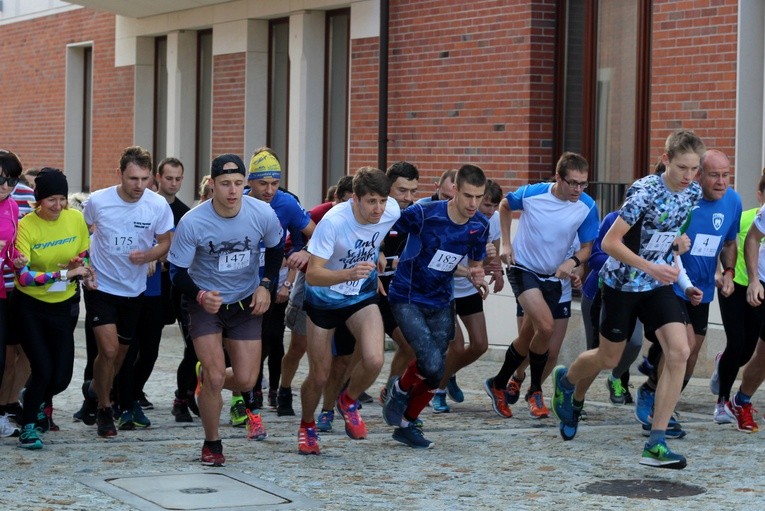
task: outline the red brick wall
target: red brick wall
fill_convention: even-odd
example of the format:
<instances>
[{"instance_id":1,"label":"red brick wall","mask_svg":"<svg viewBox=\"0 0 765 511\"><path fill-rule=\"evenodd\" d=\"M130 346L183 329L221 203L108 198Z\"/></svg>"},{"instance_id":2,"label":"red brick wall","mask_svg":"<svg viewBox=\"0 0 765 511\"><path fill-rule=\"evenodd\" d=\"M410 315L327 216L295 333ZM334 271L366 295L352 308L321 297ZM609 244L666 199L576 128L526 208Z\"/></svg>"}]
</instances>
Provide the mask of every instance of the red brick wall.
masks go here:
<instances>
[{"instance_id":1,"label":"red brick wall","mask_svg":"<svg viewBox=\"0 0 765 511\"><path fill-rule=\"evenodd\" d=\"M242 155L246 160L248 155L243 155L244 147L245 82L246 55L241 53L214 56L213 67L213 77L212 150L213 157L223 153L232 153Z\"/></svg>"},{"instance_id":2,"label":"red brick wall","mask_svg":"<svg viewBox=\"0 0 765 511\"><path fill-rule=\"evenodd\" d=\"M92 146L93 190L116 183L115 172L122 149L133 142L133 67L114 68L114 16L86 9L79 9L56 15L5 25L0 30L0 114L0 146L17 152L26 167L47 165L64 168L65 86L67 44L93 41L93 137ZM80 172L82 169L63 169L67 172Z\"/></svg>"},{"instance_id":3,"label":"red brick wall","mask_svg":"<svg viewBox=\"0 0 765 511\"><path fill-rule=\"evenodd\" d=\"M737 23L737 0L686 0L679 2L672 0L653 0L653 17L651 116L651 155L654 159L662 153L665 139L672 130L682 127L692 129L701 136L708 148L715 148L727 153L733 163L735 134Z\"/></svg>"},{"instance_id":4,"label":"red brick wall","mask_svg":"<svg viewBox=\"0 0 765 511\"><path fill-rule=\"evenodd\" d=\"M424 176L423 183L436 178L442 171L468 162L478 164L506 188L550 176L554 163L551 147L553 107L555 0L509 1L480 0L471 2L435 0L413 2L394 0L390 6L390 29L388 162L405 159L417 164ZM350 169L377 162L377 38L370 40L354 40L351 53L351 126Z\"/></svg>"}]
</instances>

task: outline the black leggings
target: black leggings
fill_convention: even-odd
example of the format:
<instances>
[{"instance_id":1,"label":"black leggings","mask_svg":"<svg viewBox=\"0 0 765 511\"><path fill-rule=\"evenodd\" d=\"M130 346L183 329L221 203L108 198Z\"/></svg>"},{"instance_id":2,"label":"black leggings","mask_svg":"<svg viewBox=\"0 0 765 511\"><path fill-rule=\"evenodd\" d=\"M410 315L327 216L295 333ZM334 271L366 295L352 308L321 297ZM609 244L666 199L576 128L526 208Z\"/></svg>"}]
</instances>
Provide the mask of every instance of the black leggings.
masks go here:
<instances>
[{"instance_id":1,"label":"black leggings","mask_svg":"<svg viewBox=\"0 0 765 511\"><path fill-rule=\"evenodd\" d=\"M30 363L31 374L26 386L22 419L23 424L34 423L41 404L51 397L65 390L71 381L74 361L74 331L72 317L72 299L57 303L46 303L18 291L13 296L18 305L18 320L24 327L24 334L21 338L21 344Z\"/></svg>"},{"instance_id":2,"label":"black leggings","mask_svg":"<svg viewBox=\"0 0 765 511\"><path fill-rule=\"evenodd\" d=\"M738 370L748 362L756 347L758 336L762 336L761 330L763 325L759 309L763 307L753 308L746 302L746 295L747 287L734 283L734 292L727 298L718 292L719 306L726 337L726 347L719 361L718 370L720 388L719 397L723 401L729 399L732 386L737 376Z\"/></svg>"},{"instance_id":3,"label":"black leggings","mask_svg":"<svg viewBox=\"0 0 765 511\"><path fill-rule=\"evenodd\" d=\"M262 386L264 361L267 356L268 360L269 380L269 387L273 392L278 389L281 373L281 363L285 352L284 349L285 315L288 302L280 303L275 303L276 294L274 291L271 296L272 301L268 311L263 315L262 330L262 348L263 352L261 358L259 376L253 391L259 391Z\"/></svg>"}]
</instances>

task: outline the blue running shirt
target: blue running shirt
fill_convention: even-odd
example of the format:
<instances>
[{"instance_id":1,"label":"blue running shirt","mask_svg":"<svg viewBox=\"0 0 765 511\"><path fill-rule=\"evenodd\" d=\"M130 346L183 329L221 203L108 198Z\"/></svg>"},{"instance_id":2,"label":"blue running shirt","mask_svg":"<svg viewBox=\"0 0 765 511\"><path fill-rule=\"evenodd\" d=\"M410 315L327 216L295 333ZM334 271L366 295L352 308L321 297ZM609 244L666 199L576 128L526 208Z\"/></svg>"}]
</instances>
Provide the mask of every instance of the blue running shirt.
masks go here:
<instances>
[{"instance_id":1,"label":"blue running shirt","mask_svg":"<svg viewBox=\"0 0 765 511\"><path fill-rule=\"evenodd\" d=\"M652 174L638 180L629 188L626 200L618 214L631 228L623 238L626 246L636 254L650 262L660 264L672 264L671 246L674 240L681 232L693 208L702 196L701 186L695 181L682 191L674 192L667 187L661 175ZM638 292L652 290L662 286L660 282L647 274L610 256L600 270L600 277L605 285L626 292Z\"/></svg>"},{"instance_id":2,"label":"blue running shirt","mask_svg":"<svg viewBox=\"0 0 765 511\"><path fill-rule=\"evenodd\" d=\"M702 198L696 207L692 210L689 225L685 232L691 240L691 250L681 256L682 262L688 276L694 286L702 290L703 296L702 303L709 303L714 299L715 281L715 274L719 255L725 242L733 240L737 237L742 210L742 205L739 195L730 186L724 196L720 200L712 201ZM673 287L676 294L688 302L687 298L676 282Z\"/></svg>"},{"instance_id":3,"label":"blue running shirt","mask_svg":"<svg viewBox=\"0 0 765 511\"><path fill-rule=\"evenodd\" d=\"M416 203L404 210L394 228L399 232L408 233L408 239L388 291L389 302L410 303L430 308L445 307L452 301L454 273L460 260L465 256L474 261L481 261L485 256L487 242L489 234L489 223L485 216L477 213L463 225L456 224L447 216L448 201L434 201L426 204Z\"/></svg>"}]
</instances>

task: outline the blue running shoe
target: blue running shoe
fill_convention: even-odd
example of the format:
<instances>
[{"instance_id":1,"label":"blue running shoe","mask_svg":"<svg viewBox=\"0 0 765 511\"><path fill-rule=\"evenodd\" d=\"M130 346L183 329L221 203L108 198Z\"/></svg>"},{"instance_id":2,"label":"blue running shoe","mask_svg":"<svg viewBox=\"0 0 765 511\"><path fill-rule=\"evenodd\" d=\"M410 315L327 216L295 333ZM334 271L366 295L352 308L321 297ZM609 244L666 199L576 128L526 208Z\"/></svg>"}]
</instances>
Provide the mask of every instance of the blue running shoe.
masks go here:
<instances>
[{"instance_id":1,"label":"blue running shoe","mask_svg":"<svg viewBox=\"0 0 765 511\"><path fill-rule=\"evenodd\" d=\"M680 469L686 468L687 463L685 457L671 451L664 442L660 442L652 446L645 444L644 450L639 464L661 468Z\"/></svg>"},{"instance_id":2,"label":"blue running shoe","mask_svg":"<svg viewBox=\"0 0 765 511\"><path fill-rule=\"evenodd\" d=\"M146 428L151 426L151 422L144 413L143 410L144 409L140 401L135 401L133 409L133 423L136 428Z\"/></svg>"},{"instance_id":3,"label":"blue running shoe","mask_svg":"<svg viewBox=\"0 0 765 511\"><path fill-rule=\"evenodd\" d=\"M638 370L643 374L650 377L653 372L655 368L653 364L647 359L649 358L643 355L643 360L638 366Z\"/></svg>"},{"instance_id":4,"label":"blue running shoe","mask_svg":"<svg viewBox=\"0 0 765 511\"><path fill-rule=\"evenodd\" d=\"M567 441L573 439L577 433L579 416L576 412L573 406L573 390L566 390L561 386L560 381L567 373L566 366L560 365L553 370L553 383L554 391L552 403L553 412L560 422L559 427L559 431L563 440Z\"/></svg>"},{"instance_id":5,"label":"blue running shoe","mask_svg":"<svg viewBox=\"0 0 765 511\"><path fill-rule=\"evenodd\" d=\"M655 399L655 392L647 387L645 383L638 388L635 410L635 417L639 423L650 426L652 421L651 420Z\"/></svg>"},{"instance_id":6,"label":"blue running shoe","mask_svg":"<svg viewBox=\"0 0 765 511\"><path fill-rule=\"evenodd\" d=\"M410 423L410 425L405 428L401 427L396 428L393 433L392 438L413 448L420 449L427 449L432 447L433 443L425 438L420 428L417 427Z\"/></svg>"},{"instance_id":7,"label":"blue running shoe","mask_svg":"<svg viewBox=\"0 0 765 511\"><path fill-rule=\"evenodd\" d=\"M437 391L434 395L431 401L431 405L434 413L450 413L450 408L446 401L446 392L441 391Z\"/></svg>"},{"instance_id":8,"label":"blue running shoe","mask_svg":"<svg viewBox=\"0 0 765 511\"><path fill-rule=\"evenodd\" d=\"M322 411L319 415L316 422L316 429L320 432L327 433L332 431L332 426L334 418L334 410L330 410L328 411Z\"/></svg>"},{"instance_id":9,"label":"blue running shoe","mask_svg":"<svg viewBox=\"0 0 765 511\"><path fill-rule=\"evenodd\" d=\"M461 404L464 400L464 394L463 392L457 383L456 379L456 375L452 375L448 381L446 390L450 398L454 401Z\"/></svg>"},{"instance_id":10,"label":"blue running shoe","mask_svg":"<svg viewBox=\"0 0 765 511\"><path fill-rule=\"evenodd\" d=\"M408 405L409 397L407 393L400 391L398 386L399 378L396 378L391 386L387 395L385 404L383 406L383 417L386 423L390 426L399 426Z\"/></svg>"}]
</instances>

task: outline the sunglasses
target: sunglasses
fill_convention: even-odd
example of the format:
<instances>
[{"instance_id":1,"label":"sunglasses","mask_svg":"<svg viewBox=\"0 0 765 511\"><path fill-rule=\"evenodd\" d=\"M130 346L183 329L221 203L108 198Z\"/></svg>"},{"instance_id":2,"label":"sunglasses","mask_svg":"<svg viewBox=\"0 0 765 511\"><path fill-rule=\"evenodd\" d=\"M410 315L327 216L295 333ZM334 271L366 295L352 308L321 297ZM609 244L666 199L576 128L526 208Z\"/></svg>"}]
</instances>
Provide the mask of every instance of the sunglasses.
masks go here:
<instances>
[{"instance_id":1,"label":"sunglasses","mask_svg":"<svg viewBox=\"0 0 765 511\"><path fill-rule=\"evenodd\" d=\"M19 182L19 178L15 178L3 176L0 176L0 186L6 184L11 187L15 187L18 183Z\"/></svg>"}]
</instances>

